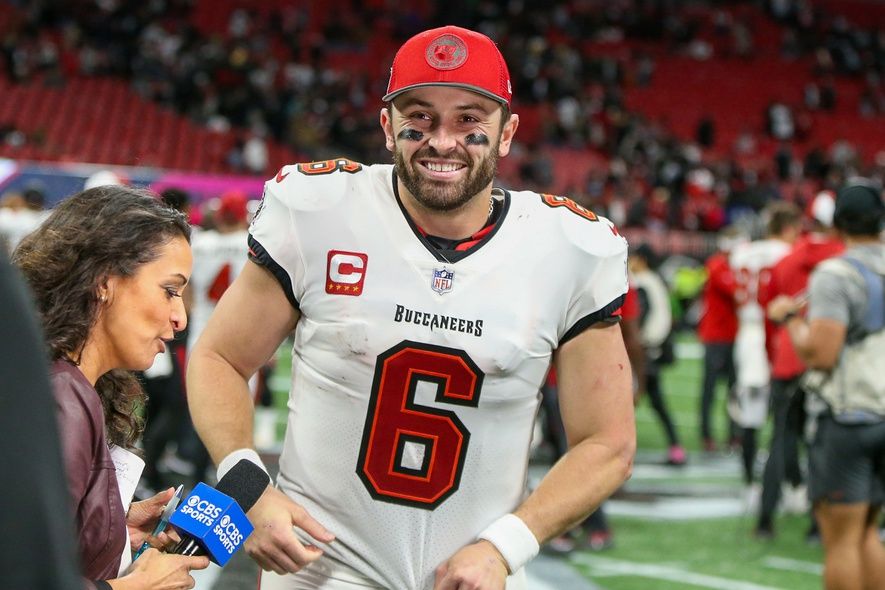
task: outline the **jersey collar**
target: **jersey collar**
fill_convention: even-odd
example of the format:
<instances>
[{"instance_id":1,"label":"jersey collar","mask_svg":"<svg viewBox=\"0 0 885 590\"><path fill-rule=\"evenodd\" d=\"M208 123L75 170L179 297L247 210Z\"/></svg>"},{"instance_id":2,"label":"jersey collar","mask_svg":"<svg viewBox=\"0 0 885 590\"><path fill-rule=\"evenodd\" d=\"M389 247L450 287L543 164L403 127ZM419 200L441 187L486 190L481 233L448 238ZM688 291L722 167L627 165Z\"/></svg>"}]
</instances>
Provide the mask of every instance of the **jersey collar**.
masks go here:
<instances>
[{"instance_id":1,"label":"jersey collar","mask_svg":"<svg viewBox=\"0 0 885 590\"><path fill-rule=\"evenodd\" d=\"M395 169L392 173L392 187L395 198L402 214L415 236L434 257L437 261L447 263L454 263L472 254L488 243L502 225L509 210L511 197L507 190L500 188L492 188L492 195L495 200L493 212L489 222L482 228L471 236L460 240L447 240L430 236L415 223L405 208L399 195L397 178Z\"/></svg>"}]
</instances>

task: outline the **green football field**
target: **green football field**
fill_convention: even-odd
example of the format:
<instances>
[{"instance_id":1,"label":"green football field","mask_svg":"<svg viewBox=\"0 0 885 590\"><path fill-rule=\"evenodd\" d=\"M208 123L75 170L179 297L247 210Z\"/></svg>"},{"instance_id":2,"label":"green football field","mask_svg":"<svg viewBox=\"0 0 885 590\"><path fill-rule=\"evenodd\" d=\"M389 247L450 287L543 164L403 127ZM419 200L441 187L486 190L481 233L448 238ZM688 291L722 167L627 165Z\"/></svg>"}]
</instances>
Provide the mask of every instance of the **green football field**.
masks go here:
<instances>
[{"instance_id":1,"label":"green football field","mask_svg":"<svg viewBox=\"0 0 885 590\"><path fill-rule=\"evenodd\" d=\"M799 590L821 588L821 547L806 544L807 515L779 515L775 539L763 542L752 537L756 514L747 511L738 455L730 452L705 453L699 450L698 407L701 373L700 348L691 334L683 334L677 342L677 362L662 373L665 395L681 438L688 451L688 465L674 468L665 464L666 441L661 427L647 401L642 401L636 409L638 450L634 475L605 507L614 533L614 547L601 552L578 550L561 560L588 580L587 588L613 590L666 590L689 589L744 590ZM276 374L271 383L277 407L284 408L289 371L288 348L280 353ZM716 435L721 442L726 432L724 388L721 384L714 413ZM768 440L767 428L760 438L761 455L758 466L760 473ZM531 472L540 478L545 468L542 451Z\"/></svg>"}]
</instances>

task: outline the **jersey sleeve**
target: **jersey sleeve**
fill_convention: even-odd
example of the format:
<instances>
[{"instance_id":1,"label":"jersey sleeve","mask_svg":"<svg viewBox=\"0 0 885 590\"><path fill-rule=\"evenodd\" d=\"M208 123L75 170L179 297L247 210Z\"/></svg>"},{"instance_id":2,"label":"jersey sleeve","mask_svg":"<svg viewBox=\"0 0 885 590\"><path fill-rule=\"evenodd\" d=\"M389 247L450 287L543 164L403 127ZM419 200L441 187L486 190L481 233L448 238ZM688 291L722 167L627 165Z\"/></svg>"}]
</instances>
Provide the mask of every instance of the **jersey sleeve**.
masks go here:
<instances>
[{"instance_id":1,"label":"jersey sleeve","mask_svg":"<svg viewBox=\"0 0 885 590\"><path fill-rule=\"evenodd\" d=\"M625 297L623 304L620 309L618 314L624 321L632 321L640 319L640 308L638 292L635 285L630 285Z\"/></svg>"},{"instance_id":2,"label":"jersey sleeve","mask_svg":"<svg viewBox=\"0 0 885 590\"><path fill-rule=\"evenodd\" d=\"M617 232L610 220L600 217L597 221L569 220L570 227L565 227L566 234L572 243L577 259L574 267L576 274L575 292L566 313L566 331L560 339L560 346L587 328L601 321L618 321L619 317L616 313L623 304L628 290L627 265L627 242Z\"/></svg>"},{"instance_id":3,"label":"jersey sleeve","mask_svg":"<svg viewBox=\"0 0 885 590\"><path fill-rule=\"evenodd\" d=\"M304 283L303 279L305 270L292 209L284 201L277 181L272 179L266 183L262 200L249 228L248 244L250 260L270 271L280 284L290 302L296 310L300 308L299 302Z\"/></svg>"}]
</instances>

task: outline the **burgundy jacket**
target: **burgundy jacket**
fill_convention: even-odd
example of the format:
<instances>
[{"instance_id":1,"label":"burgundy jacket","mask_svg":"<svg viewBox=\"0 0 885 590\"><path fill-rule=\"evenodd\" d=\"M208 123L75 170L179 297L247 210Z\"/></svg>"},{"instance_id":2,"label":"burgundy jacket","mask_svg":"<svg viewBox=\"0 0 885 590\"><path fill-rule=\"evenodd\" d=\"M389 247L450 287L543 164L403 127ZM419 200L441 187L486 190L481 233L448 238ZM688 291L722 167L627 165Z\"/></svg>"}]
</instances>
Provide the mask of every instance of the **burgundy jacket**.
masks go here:
<instances>
[{"instance_id":1,"label":"burgundy jacket","mask_svg":"<svg viewBox=\"0 0 885 590\"><path fill-rule=\"evenodd\" d=\"M116 579L126 540L125 514L121 501L115 470L106 439L103 411L100 399L96 391L79 369L68 361L59 360L54 362L50 371L72 508L76 520L81 566L85 577L91 580Z\"/></svg>"}]
</instances>

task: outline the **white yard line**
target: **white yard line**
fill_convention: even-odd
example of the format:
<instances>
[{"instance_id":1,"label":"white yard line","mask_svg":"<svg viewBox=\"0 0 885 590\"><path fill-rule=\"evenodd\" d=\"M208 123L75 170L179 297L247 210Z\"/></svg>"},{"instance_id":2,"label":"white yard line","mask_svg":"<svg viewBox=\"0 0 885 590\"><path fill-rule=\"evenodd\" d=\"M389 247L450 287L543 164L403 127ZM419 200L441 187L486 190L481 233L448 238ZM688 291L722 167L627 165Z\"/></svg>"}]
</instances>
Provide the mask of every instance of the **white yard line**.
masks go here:
<instances>
[{"instance_id":1,"label":"white yard line","mask_svg":"<svg viewBox=\"0 0 885 590\"><path fill-rule=\"evenodd\" d=\"M772 556L764 559L763 564L768 567L776 569L813 574L819 576L823 574L823 565L818 563L804 561L787 558Z\"/></svg>"},{"instance_id":2,"label":"white yard line","mask_svg":"<svg viewBox=\"0 0 885 590\"><path fill-rule=\"evenodd\" d=\"M671 566L638 563L584 554L580 554L570 558L575 562L593 567L596 575L624 575L677 582L681 584L716 590L784 590L776 587L766 586L720 577L697 573Z\"/></svg>"},{"instance_id":3,"label":"white yard line","mask_svg":"<svg viewBox=\"0 0 885 590\"><path fill-rule=\"evenodd\" d=\"M658 500L651 502L632 502L620 500L608 500L605 505L607 514L654 520L662 520L681 521L685 520L733 517L741 516L746 513L746 506L739 498L672 498Z\"/></svg>"},{"instance_id":4,"label":"white yard line","mask_svg":"<svg viewBox=\"0 0 885 590\"><path fill-rule=\"evenodd\" d=\"M526 570L528 586L531 590L601 590L598 586L584 577L572 566L562 558L548 556L542 553L527 564Z\"/></svg>"}]
</instances>

